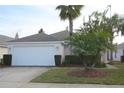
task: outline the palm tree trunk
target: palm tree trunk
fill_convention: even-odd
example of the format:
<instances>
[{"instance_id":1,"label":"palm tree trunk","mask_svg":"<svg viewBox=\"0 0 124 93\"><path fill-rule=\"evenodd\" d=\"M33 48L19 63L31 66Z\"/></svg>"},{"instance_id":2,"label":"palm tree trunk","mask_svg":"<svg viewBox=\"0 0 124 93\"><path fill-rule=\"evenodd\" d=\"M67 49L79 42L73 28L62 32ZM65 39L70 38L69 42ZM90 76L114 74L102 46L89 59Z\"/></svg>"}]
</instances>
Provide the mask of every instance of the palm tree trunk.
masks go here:
<instances>
[{"instance_id":1,"label":"palm tree trunk","mask_svg":"<svg viewBox=\"0 0 124 93\"><path fill-rule=\"evenodd\" d=\"M72 21L70 17L69 22L69 28L70 36L72 36L73 32L73 19ZM70 49L70 53L72 56L72 48L68 48Z\"/></svg>"},{"instance_id":2,"label":"palm tree trunk","mask_svg":"<svg viewBox=\"0 0 124 93\"><path fill-rule=\"evenodd\" d=\"M73 21L70 17L69 21L69 25L70 37L73 33Z\"/></svg>"}]
</instances>

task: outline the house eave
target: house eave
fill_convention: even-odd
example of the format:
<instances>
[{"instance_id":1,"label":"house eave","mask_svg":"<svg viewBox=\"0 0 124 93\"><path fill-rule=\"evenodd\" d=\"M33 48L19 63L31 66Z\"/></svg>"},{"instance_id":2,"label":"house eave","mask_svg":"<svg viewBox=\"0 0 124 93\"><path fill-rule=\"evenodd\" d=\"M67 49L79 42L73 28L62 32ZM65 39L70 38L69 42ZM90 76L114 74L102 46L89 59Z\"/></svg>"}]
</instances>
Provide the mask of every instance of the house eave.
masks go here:
<instances>
[{"instance_id":1,"label":"house eave","mask_svg":"<svg viewBox=\"0 0 124 93\"><path fill-rule=\"evenodd\" d=\"M6 48L8 47L4 45L0 45L1 48Z\"/></svg>"},{"instance_id":2,"label":"house eave","mask_svg":"<svg viewBox=\"0 0 124 93\"><path fill-rule=\"evenodd\" d=\"M53 44L64 43L64 41L43 41L41 42L8 42L8 46L9 45L22 44Z\"/></svg>"}]
</instances>

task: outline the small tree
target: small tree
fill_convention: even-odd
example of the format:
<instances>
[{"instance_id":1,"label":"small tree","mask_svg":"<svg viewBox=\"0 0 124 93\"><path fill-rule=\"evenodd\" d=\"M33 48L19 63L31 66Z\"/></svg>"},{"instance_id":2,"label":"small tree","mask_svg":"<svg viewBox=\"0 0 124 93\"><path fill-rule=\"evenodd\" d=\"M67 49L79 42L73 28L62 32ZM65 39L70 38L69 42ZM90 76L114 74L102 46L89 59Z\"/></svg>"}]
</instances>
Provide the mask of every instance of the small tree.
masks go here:
<instances>
[{"instance_id":1,"label":"small tree","mask_svg":"<svg viewBox=\"0 0 124 93\"><path fill-rule=\"evenodd\" d=\"M88 32L97 31L105 31L110 33L111 37L110 39L111 43L112 44L113 44L113 40L115 36L115 32L117 35L120 31L121 32L123 36L124 32L124 21L122 19L121 20L117 14L112 15L114 16L108 17L106 15L107 13L109 8L107 8L104 12L100 12L96 11L92 13L89 17L89 21L83 24L83 28L82 26L80 30L83 31L90 31ZM113 52L112 54L113 51L111 51L111 62L113 59L113 55L112 57Z\"/></svg>"},{"instance_id":2,"label":"small tree","mask_svg":"<svg viewBox=\"0 0 124 93\"><path fill-rule=\"evenodd\" d=\"M83 58L84 55L92 55L98 57L100 55L101 51L105 51L107 49L114 49L114 48L113 44L112 46L110 41L109 38L111 37L110 33L102 31L97 32L93 31L92 33L90 32L78 32L74 34L70 37L68 42L66 43L71 47L72 47L74 55L75 54L76 54L82 58ZM90 64L86 62L82 62L85 68L86 69L90 69L95 66L95 63L91 62L90 61L91 65L87 65Z\"/></svg>"},{"instance_id":3,"label":"small tree","mask_svg":"<svg viewBox=\"0 0 124 93\"><path fill-rule=\"evenodd\" d=\"M82 26L79 30L80 31L76 33L71 37L69 39L68 45L72 47L73 48L73 52L81 56L82 55L94 55L96 56L101 55L99 54L107 49L114 51L112 50L114 50L114 46L111 41L113 38L111 26L111 25L112 22L113 27L117 29L116 32L120 30L118 29L121 29L120 23L121 23L116 17L116 16L115 14L112 18L113 20L110 20L112 19L107 17L106 16L107 10L106 10L102 13L97 11L92 13L90 17L89 15L89 21L83 24L83 28ZM87 63L84 63L85 68L87 68ZM111 24L110 22L110 21L112 21ZM94 66L94 62L93 65L91 66Z\"/></svg>"}]
</instances>

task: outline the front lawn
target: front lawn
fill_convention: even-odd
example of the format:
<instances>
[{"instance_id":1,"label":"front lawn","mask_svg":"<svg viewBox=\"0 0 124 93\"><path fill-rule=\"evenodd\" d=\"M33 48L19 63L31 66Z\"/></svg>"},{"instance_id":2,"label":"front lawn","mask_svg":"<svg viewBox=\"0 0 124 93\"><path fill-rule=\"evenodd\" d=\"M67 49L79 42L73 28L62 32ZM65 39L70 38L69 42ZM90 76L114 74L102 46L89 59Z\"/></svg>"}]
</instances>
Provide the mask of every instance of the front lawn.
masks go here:
<instances>
[{"instance_id":1,"label":"front lawn","mask_svg":"<svg viewBox=\"0 0 124 93\"><path fill-rule=\"evenodd\" d=\"M46 72L32 80L31 82L37 82L41 83L39 82L43 83L41 82L48 83L70 83L85 84L103 84L118 85L124 85L124 64L115 64L115 63L113 64L119 68L117 69L109 69L103 68L105 69L101 68L103 69L98 68L95 70L103 71L108 73L111 75L104 77L94 77L96 78L92 77L93 78L89 77L76 77L70 76L69 77L68 72L75 71L83 70L83 69L79 67L75 68L77 67L74 68L70 67L61 67L56 69L52 69Z\"/></svg>"}]
</instances>

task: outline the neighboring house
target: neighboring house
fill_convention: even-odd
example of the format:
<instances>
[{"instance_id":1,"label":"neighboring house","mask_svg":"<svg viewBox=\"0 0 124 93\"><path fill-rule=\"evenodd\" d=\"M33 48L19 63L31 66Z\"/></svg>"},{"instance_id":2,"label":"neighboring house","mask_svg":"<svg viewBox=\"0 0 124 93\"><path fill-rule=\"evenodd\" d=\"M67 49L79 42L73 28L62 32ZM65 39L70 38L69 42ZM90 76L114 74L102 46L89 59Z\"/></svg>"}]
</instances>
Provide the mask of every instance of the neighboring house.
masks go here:
<instances>
[{"instance_id":1,"label":"neighboring house","mask_svg":"<svg viewBox=\"0 0 124 93\"><path fill-rule=\"evenodd\" d=\"M124 54L124 43L120 43L122 44L117 45L117 49L114 53L113 51L113 61L121 61L121 56L123 56ZM120 18L124 23L124 15L122 14L118 16L120 17ZM108 54L108 60L110 59L110 55L109 57L110 53L109 51Z\"/></svg>"},{"instance_id":2,"label":"neighboring house","mask_svg":"<svg viewBox=\"0 0 124 93\"><path fill-rule=\"evenodd\" d=\"M117 50L114 52L113 53L113 61L121 61L121 56L123 56L124 54L124 43L122 43L117 46Z\"/></svg>"},{"instance_id":3,"label":"neighboring house","mask_svg":"<svg viewBox=\"0 0 124 93\"><path fill-rule=\"evenodd\" d=\"M64 59L64 55L69 54L69 53L68 49L64 47L64 39L68 37L69 36L69 32L68 31L64 31L56 33L50 35L46 34L42 31L39 31L39 33L34 35L29 36L14 40L10 41L9 42L9 53L12 54L12 66L55 66L54 55L62 55L62 60Z\"/></svg>"},{"instance_id":4,"label":"neighboring house","mask_svg":"<svg viewBox=\"0 0 124 93\"><path fill-rule=\"evenodd\" d=\"M0 36L0 59L2 59L4 54L8 54L7 41L9 41L13 39L13 38L7 36L1 35Z\"/></svg>"}]
</instances>

